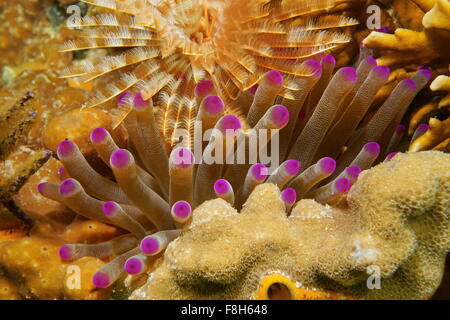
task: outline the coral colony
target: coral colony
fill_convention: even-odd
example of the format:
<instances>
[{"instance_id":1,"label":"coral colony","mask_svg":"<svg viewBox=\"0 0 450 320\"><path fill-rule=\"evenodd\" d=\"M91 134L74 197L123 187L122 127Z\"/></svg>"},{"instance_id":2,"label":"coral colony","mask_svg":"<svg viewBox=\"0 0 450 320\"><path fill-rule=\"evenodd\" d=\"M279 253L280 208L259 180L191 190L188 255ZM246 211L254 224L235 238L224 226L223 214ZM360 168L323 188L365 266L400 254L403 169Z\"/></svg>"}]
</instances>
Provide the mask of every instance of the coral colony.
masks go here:
<instances>
[{"instance_id":1,"label":"coral colony","mask_svg":"<svg viewBox=\"0 0 450 320\"><path fill-rule=\"evenodd\" d=\"M391 68L377 61L372 50L362 44L357 60L343 67L330 52L342 50L352 39L345 30L358 24L357 20L329 13L341 1L199 0L160 1L128 0L82 0L98 10L98 15L88 15L77 22L76 38L65 43L62 52L90 49L108 49L108 55L99 55L98 61L82 60L65 69L61 77L86 83L105 78L104 85L95 87L82 111L113 103L114 129L121 128L126 132L125 142L116 140L111 129L99 127L90 132L90 143L103 166L96 165L72 139L65 139L58 144L56 156L63 165L58 172L60 183L43 181L37 186L40 194L63 205L86 219L117 227L121 232L106 240L93 242L66 241L58 248L62 263L73 263L87 256L105 260L89 280L98 289L119 287L125 280L147 275L147 281L129 290L129 299L290 299L429 298L442 280L446 255L449 249L449 155L439 151L403 152L433 138L441 124L418 123L408 137L402 121L416 96L431 83L433 75L429 68L421 67L409 76L398 80L392 90L379 97L393 75ZM382 280L382 290L370 290L367 283L368 270L374 270Z\"/></svg>"}]
</instances>

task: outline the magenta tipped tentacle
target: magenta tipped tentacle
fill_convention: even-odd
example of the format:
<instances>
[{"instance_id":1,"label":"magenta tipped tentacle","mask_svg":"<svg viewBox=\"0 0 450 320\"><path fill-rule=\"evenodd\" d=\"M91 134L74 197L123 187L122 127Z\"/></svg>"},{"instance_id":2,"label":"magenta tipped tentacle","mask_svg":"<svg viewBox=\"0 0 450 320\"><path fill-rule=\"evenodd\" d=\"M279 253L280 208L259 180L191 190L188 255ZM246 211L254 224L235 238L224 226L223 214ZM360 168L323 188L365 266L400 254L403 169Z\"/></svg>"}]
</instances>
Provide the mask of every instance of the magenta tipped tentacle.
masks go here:
<instances>
[{"instance_id":1,"label":"magenta tipped tentacle","mask_svg":"<svg viewBox=\"0 0 450 320\"><path fill-rule=\"evenodd\" d=\"M356 70L353 68L341 68L336 73L325 90L313 113L299 136L293 145L289 154L288 158L297 159L306 167L310 166L314 159L316 153L335 117L339 106L346 96L353 88L357 79Z\"/></svg>"},{"instance_id":2,"label":"magenta tipped tentacle","mask_svg":"<svg viewBox=\"0 0 450 320\"><path fill-rule=\"evenodd\" d=\"M380 145L376 142L369 142L362 146L361 150L349 164L349 166L359 166L363 170L369 169L377 159L380 154L380 149L381 151ZM338 166L337 171L333 174L331 178L337 177L345 168L344 163L348 163L348 159ZM345 156L347 154L344 154L344 158ZM338 164L339 162L341 160L338 160Z\"/></svg>"},{"instance_id":3,"label":"magenta tipped tentacle","mask_svg":"<svg viewBox=\"0 0 450 320\"><path fill-rule=\"evenodd\" d=\"M127 167L131 164L133 160L132 161L131 153L126 150L122 149L116 151L112 154L110 159L110 163L112 167L118 169L122 169Z\"/></svg>"},{"instance_id":4,"label":"magenta tipped tentacle","mask_svg":"<svg viewBox=\"0 0 450 320\"><path fill-rule=\"evenodd\" d=\"M224 104L222 100L222 99L217 96L207 96L203 101L204 106L204 110L210 115L213 116L221 114L224 110Z\"/></svg>"},{"instance_id":5,"label":"magenta tipped tentacle","mask_svg":"<svg viewBox=\"0 0 450 320\"><path fill-rule=\"evenodd\" d=\"M169 230L165 231L161 231L148 236L143 239L142 240L139 247L142 253L149 256L153 256L156 255L165 249L169 243L180 235L181 230Z\"/></svg>"},{"instance_id":6,"label":"magenta tipped tentacle","mask_svg":"<svg viewBox=\"0 0 450 320\"><path fill-rule=\"evenodd\" d=\"M332 158L327 157L320 160L319 160L318 164L320 168L320 172L322 172L326 175L330 175L335 171L336 167L336 161Z\"/></svg>"},{"instance_id":7,"label":"magenta tipped tentacle","mask_svg":"<svg viewBox=\"0 0 450 320\"><path fill-rule=\"evenodd\" d=\"M346 178L353 184L356 182L359 176L362 171L362 168L358 166L350 166L346 168L342 174L342 177Z\"/></svg>"},{"instance_id":8,"label":"magenta tipped tentacle","mask_svg":"<svg viewBox=\"0 0 450 320\"><path fill-rule=\"evenodd\" d=\"M103 128L97 128L92 131L90 136L90 140L94 145L97 144L101 144L105 142L109 134L107 130Z\"/></svg>"},{"instance_id":9,"label":"magenta tipped tentacle","mask_svg":"<svg viewBox=\"0 0 450 320\"><path fill-rule=\"evenodd\" d=\"M177 147L172 150L169 160L169 173L170 177L169 192L169 205L172 206L176 202L180 200L184 200L190 203L193 203L193 180L194 156L189 149L182 147Z\"/></svg>"},{"instance_id":10,"label":"magenta tipped tentacle","mask_svg":"<svg viewBox=\"0 0 450 320\"><path fill-rule=\"evenodd\" d=\"M129 203L129 200L121 188L118 187L117 184L99 174L89 165L84 157L81 153L76 144L70 141L64 141L59 144L57 151L57 155L64 165L70 176L79 181L88 192L90 194L101 200L113 200L122 203Z\"/></svg>"},{"instance_id":11,"label":"magenta tipped tentacle","mask_svg":"<svg viewBox=\"0 0 450 320\"><path fill-rule=\"evenodd\" d=\"M297 200L297 193L295 189L293 188L287 188L281 192L281 196L284 203L285 203L286 211L289 214L290 211Z\"/></svg>"},{"instance_id":12,"label":"magenta tipped tentacle","mask_svg":"<svg viewBox=\"0 0 450 320\"><path fill-rule=\"evenodd\" d=\"M206 97L213 94L214 92L214 85L212 81L208 80L202 80L196 85L194 91L195 95L199 101L200 101Z\"/></svg>"},{"instance_id":13,"label":"magenta tipped tentacle","mask_svg":"<svg viewBox=\"0 0 450 320\"><path fill-rule=\"evenodd\" d=\"M44 197L55 201L62 202L62 199L59 192L59 185L52 183L46 182L42 182L44 183L40 183L37 187L38 192Z\"/></svg>"},{"instance_id":14,"label":"magenta tipped tentacle","mask_svg":"<svg viewBox=\"0 0 450 320\"><path fill-rule=\"evenodd\" d=\"M300 132L305 123L305 120L309 109L304 105L307 98L313 88L322 78L322 66L317 60L308 60L302 63L302 66L306 66L312 73L311 77L302 77L296 80L296 84L303 89L296 92L295 100L287 99L282 99L282 105L286 107L289 113L289 122L281 130L279 136L280 145L279 149L280 159L285 159L292 137L297 135L296 132ZM330 78L333 68L334 70L334 64L327 63L324 68L327 73L328 71Z\"/></svg>"},{"instance_id":15,"label":"magenta tipped tentacle","mask_svg":"<svg viewBox=\"0 0 450 320\"><path fill-rule=\"evenodd\" d=\"M139 179L133 155L128 150L120 149L112 153L110 160L110 164L116 179L118 183L135 206L143 212L151 222L155 224L159 230L166 230L173 227L173 223L170 215L169 204L155 192L149 188Z\"/></svg>"},{"instance_id":16,"label":"magenta tipped tentacle","mask_svg":"<svg viewBox=\"0 0 450 320\"><path fill-rule=\"evenodd\" d=\"M92 280L95 287L100 288L105 288L109 287L112 282L108 274L101 272L97 271L93 276Z\"/></svg>"},{"instance_id":17,"label":"magenta tipped tentacle","mask_svg":"<svg viewBox=\"0 0 450 320\"><path fill-rule=\"evenodd\" d=\"M250 94L251 93L253 95L255 95L257 90L259 86L259 84L256 84L254 85L248 90Z\"/></svg>"},{"instance_id":18,"label":"magenta tipped tentacle","mask_svg":"<svg viewBox=\"0 0 450 320\"><path fill-rule=\"evenodd\" d=\"M254 127L267 111L269 107L273 105L276 97L282 88L284 80L282 74L275 70L273 70L266 73L259 85L256 91L253 102L251 106L247 116L247 120L250 126Z\"/></svg>"},{"instance_id":19,"label":"magenta tipped tentacle","mask_svg":"<svg viewBox=\"0 0 450 320\"><path fill-rule=\"evenodd\" d=\"M94 274L92 280L93 284L98 288L106 288L110 286L115 282L122 276L125 274L124 265L127 260L131 257L139 254L139 248L134 249L130 250L117 257L108 263L104 265L98 270Z\"/></svg>"},{"instance_id":20,"label":"magenta tipped tentacle","mask_svg":"<svg viewBox=\"0 0 450 320\"><path fill-rule=\"evenodd\" d=\"M297 201L303 198L307 192L317 185L322 181L329 177L335 171L336 165L336 161L332 158L326 157L321 159L315 164L308 168L292 181L288 186L296 190L297 196Z\"/></svg>"},{"instance_id":21,"label":"magenta tipped tentacle","mask_svg":"<svg viewBox=\"0 0 450 320\"><path fill-rule=\"evenodd\" d=\"M191 217L192 213L192 208L191 206L188 202L180 200L182 201L178 201L172 206L171 213L173 220L178 223L181 225L185 224Z\"/></svg>"},{"instance_id":22,"label":"magenta tipped tentacle","mask_svg":"<svg viewBox=\"0 0 450 320\"><path fill-rule=\"evenodd\" d=\"M60 247L58 252L60 257L63 261L71 261L79 259L87 256L100 258L104 258L115 255L119 255L130 250L134 248L139 244L136 238L128 235L119 238L104 242L95 244L66 244Z\"/></svg>"},{"instance_id":23,"label":"magenta tipped tentacle","mask_svg":"<svg viewBox=\"0 0 450 320\"><path fill-rule=\"evenodd\" d=\"M327 155L335 157L339 155L341 146L344 145L351 136L369 109L377 93L387 80L390 73L389 68L383 66L379 66L372 69L362 82L359 88L355 88L352 92L353 98L346 97L346 104L348 101L348 106L340 117L327 134L317 152L315 159L318 159Z\"/></svg>"},{"instance_id":24,"label":"magenta tipped tentacle","mask_svg":"<svg viewBox=\"0 0 450 320\"><path fill-rule=\"evenodd\" d=\"M235 206L239 209L252 191L253 191L255 187L265 181L269 174L269 171L266 165L260 163L256 163L250 167L247 173L245 178L244 183L238 190L236 194Z\"/></svg>"},{"instance_id":25,"label":"magenta tipped tentacle","mask_svg":"<svg viewBox=\"0 0 450 320\"><path fill-rule=\"evenodd\" d=\"M194 203L197 205L206 200L212 199L215 197L213 189L214 182L221 177L222 172L224 165L234 154L234 145L241 132L241 123L238 117L231 115L226 115L221 118L214 127L210 140L203 153L203 158L197 169L194 190Z\"/></svg>"},{"instance_id":26,"label":"magenta tipped tentacle","mask_svg":"<svg viewBox=\"0 0 450 320\"><path fill-rule=\"evenodd\" d=\"M129 135L131 141L136 149L140 159L147 170L158 182L163 191L168 189L169 182L169 178L167 174L168 170L168 157L165 150L164 145L155 117L153 104L151 99L134 107L132 111L125 119L124 123ZM139 93L136 98L139 102Z\"/></svg>"},{"instance_id":27,"label":"magenta tipped tentacle","mask_svg":"<svg viewBox=\"0 0 450 320\"><path fill-rule=\"evenodd\" d=\"M263 181L267 178L268 174L268 167L263 164L261 164L257 163L250 168L250 172L253 179L257 181Z\"/></svg>"},{"instance_id":28,"label":"magenta tipped tentacle","mask_svg":"<svg viewBox=\"0 0 450 320\"><path fill-rule=\"evenodd\" d=\"M431 127L427 124L420 124L416 129L411 140L411 144L413 142L420 137L426 133L430 128Z\"/></svg>"},{"instance_id":29,"label":"magenta tipped tentacle","mask_svg":"<svg viewBox=\"0 0 450 320\"><path fill-rule=\"evenodd\" d=\"M287 160L282 163L268 179L267 182L275 184L281 189L288 184L290 180L294 178L300 171L301 167L300 166L300 162L296 160Z\"/></svg>"},{"instance_id":30,"label":"magenta tipped tentacle","mask_svg":"<svg viewBox=\"0 0 450 320\"><path fill-rule=\"evenodd\" d=\"M235 198L233 188L229 182L227 180L223 179L218 179L220 180L215 181L214 186L213 186L215 194L220 198L226 201L232 205L234 205Z\"/></svg>"},{"instance_id":31,"label":"magenta tipped tentacle","mask_svg":"<svg viewBox=\"0 0 450 320\"><path fill-rule=\"evenodd\" d=\"M393 159L398 153L399 152L391 152L393 153L389 153L386 158L385 161L389 161Z\"/></svg>"},{"instance_id":32,"label":"magenta tipped tentacle","mask_svg":"<svg viewBox=\"0 0 450 320\"><path fill-rule=\"evenodd\" d=\"M321 61L322 64L330 64L334 66L336 63L336 59L331 55L327 55L323 57Z\"/></svg>"},{"instance_id":33,"label":"magenta tipped tentacle","mask_svg":"<svg viewBox=\"0 0 450 320\"><path fill-rule=\"evenodd\" d=\"M138 109L145 108L149 106L150 104L150 100L144 100L143 96L141 92L139 92L134 96L133 101L133 106Z\"/></svg>"},{"instance_id":34,"label":"magenta tipped tentacle","mask_svg":"<svg viewBox=\"0 0 450 320\"><path fill-rule=\"evenodd\" d=\"M92 131L90 138L93 145L98 154L103 161L106 165L110 166L110 158L113 152L119 150L119 148L111 136L108 131L102 128L97 128ZM145 184L156 192L163 197L167 198L167 193L163 192L157 182L153 177L140 167L138 167L138 173L140 178Z\"/></svg>"},{"instance_id":35,"label":"magenta tipped tentacle","mask_svg":"<svg viewBox=\"0 0 450 320\"><path fill-rule=\"evenodd\" d=\"M351 188L351 183L349 179L342 177L343 178L338 178L331 183L312 192L306 195L306 197L314 198L317 202L322 203L333 204L340 201L344 196Z\"/></svg>"},{"instance_id":36,"label":"magenta tipped tentacle","mask_svg":"<svg viewBox=\"0 0 450 320\"><path fill-rule=\"evenodd\" d=\"M271 108L271 112L270 114L271 118L271 122L273 122L274 123L276 127L282 127L286 125L289 120L289 113L288 109L284 106L280 105L276 105Z\"/></svg>"},{"instance_id":37,"label":"magenta tipped tentacle","mask_svg":"<svg viewBox=\"0 0 450 320\"><path fill-rule=\"evenodd\" d=\"M238 134L241 128L241 123L238 117L234 115L226 115L219 120L217 127L222 133L223 135L230 136L234 136Z\"/></svg>"},{"instance_id":38,"label":"magenta tipped tentacle","mask_svg":"<svg viewBox=\"0 0 450 320\"><path fill-rule=\"evenodd\" d=\"M62 245L58 251L58 253L60 257L63 261L68 261L73 260L72 250L71 249L69 245Z\"/></svg>"},{"instance_id":39,"label":"magenta tipped tentacle","mask_svg":"<svg viewBox=\"0 0 450 320\"><path fill-rule=\"evenodd\" d=\"M146 232L145 228L134 219L128 215L118 203L111 201L107 201L102 206L102 211L105 215L111 221L116 225L130 232L140 239L146 236Z\"/></svg>"},{"instance_id":40,"label":"magenta tipped tentacle","mask_svg":"<svg viewBox=\"0 0 450 320\"><path fill-rule=\"evenodd\" d=\"M138 254L127 259L124 265L124 269L128 274L133 275L138 275L144 273L148 268L150 264L150 263L155 260L141 253Z\"/></svg>"}]
</instances>

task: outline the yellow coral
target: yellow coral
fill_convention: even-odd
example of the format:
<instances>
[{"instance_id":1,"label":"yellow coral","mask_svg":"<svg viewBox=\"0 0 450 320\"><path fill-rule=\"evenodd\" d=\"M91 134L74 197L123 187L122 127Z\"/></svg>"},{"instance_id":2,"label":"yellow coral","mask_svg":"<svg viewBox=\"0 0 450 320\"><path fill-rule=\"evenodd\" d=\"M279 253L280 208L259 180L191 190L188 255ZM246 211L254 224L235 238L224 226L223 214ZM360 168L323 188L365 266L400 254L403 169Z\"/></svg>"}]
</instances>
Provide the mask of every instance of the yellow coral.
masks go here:
<instances>
[{"instance_id":1,"label":"yellow coral","mask_svg":"<svg viewBox=\"0 0 450 320\"><path fill-rule=\"evenodd\" d=\"M423 22L424 30L420 31L398 28L394 34L390 34L373 31L362 43L369 48L382 50L381 57L377 60L381 64L391 66L401 64L403 65L411 63L416 64L426 64L440 57L449 57L449 49L450 37L447 31L450 29L450 3L446 0L440 0L436 1L415 1L422 9L428 9L433 2L434 4L433 8L423 16Z\"/></svg>"},{"instance_id":2,"label":"yellow coral","mask_svg":"<svg viewBox=\"0 0 450 320\"><path fill-rule=\"evenodd\" d=\"M420 137L415 140L410 146L409 151L415 152L420 151L427 150L431 149L449 138L450 138L450 118L446 119L445 121L441 121L432 117L429 122L430 128L427 132Z\"/></svg>"},{"instance_id":3,"label":"yellow coral","mask_svg":"<svg viewBox=\"0 0 450 320\"><path fill-rule=\"evenodd\" d=\"M336 208L319 204L309 199L301 200L287 218L278 188L270 184L259 185L248 199L240 214L226 202L220 199L208 201L198 207L193 214L193 220L180 237L169 245L164 258L152 274L148 283L132 295L133 299L234 298L246 299L254 296L261 284L261 276L270 272L281 274L296 281L303 288L317 288L324 291L336 291L359 298L429 298L441 281L446 254L449 249L449 188L450 156L439 152L431 151L398 155L393 159L363 173L348 195L347 206ZM381 278L381 289L370 290L366 284L369 270L375 270ZM411 175L411 171L420 172L420 175Z\"/></svg>"},{"instance_id":4,"label":"yellow coral","mask_svg":"<svg viewBox=\"0 0 450 320\"><path fill-rule=\"evenodd\" d=\"M444 91L448 92L448 95L447 95L440 100L439 105L440 108L446 107L450 107L450 77L448 76L443 75L439 76L434 80L430 86L431 91Z\"/></svg>"}]
</instances>

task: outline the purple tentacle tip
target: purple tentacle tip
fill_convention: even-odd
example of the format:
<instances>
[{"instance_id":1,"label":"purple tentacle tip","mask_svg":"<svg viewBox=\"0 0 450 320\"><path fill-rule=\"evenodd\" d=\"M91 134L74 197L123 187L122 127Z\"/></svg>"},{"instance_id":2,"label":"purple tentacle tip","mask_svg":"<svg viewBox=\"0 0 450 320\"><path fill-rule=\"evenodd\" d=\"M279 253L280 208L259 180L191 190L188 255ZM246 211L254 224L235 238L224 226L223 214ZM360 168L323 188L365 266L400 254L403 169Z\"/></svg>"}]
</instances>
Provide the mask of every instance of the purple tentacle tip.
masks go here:
<instances>
[{"instance_id":1,"label":"purple tentacle tip","mask_svg":"<svg viewBox=\"0 0 450 320\"><path fill-rule=\"evenodd\" d=\"M131 258L129 258L125 263L124 268L127 273L132 275L136 275L142 272L144 266L141 260L137 258L133 257Z\"/></svg>"},{"instance_id":2,"label":"purple tentacle tip","mask_svg":"<svg viewBox=\"0 0 450 320\"><path fill-rule=\"evenodd\" d=\"M351 186L349 179L345 178L340 178L336 180L334 185L337 191L341 193L345 193L348 192Z\"/></svg>"},{"instance_id":3,"label":"purple tentacle tip","mask_svg":"<svg viewBox=\"0 0 450 320\"><path fill-rule=\"evenodd\" d=\"M318 77L320 77L322 73L322 67L321 63L316 60L312 59L308 60L305 63L308 67L312 69L313 75L313 76Z\"/></svg>"},{"instance_id":4,"label":"purple tentacle tip","mask_svg":"<svg viewBox=\"0 0 450 320\"><path fill-rule=\"evenodd\" d=\"M420 134L424 134L426 132L430 129L430 126L427 124L421 124L417 127L416 132Z\"/></svg>"},{"instance_id":5,"label":"purple tentacle tip","mask_svg":"<svg viewBox=\"0 0 450 320\"><path fill-rule=\"evenodd\" d=\"M282 75L279 71L275 70L270 70L272 71L267 72L265 77L267 81L270 85L276 86L280 86L282 85L284 80Z\"/></svg>"},{"instance_id":6,"label":"purple tentacle tip","mask_svg":"<svg viewBox=\"0 0 450 320\"><path fill-rule=\"evenodd\" d=\"M390 68L386 66L377 66L374 70L376 71L379 76L383 78L388 79L390 75Z\"/></svg>"},{"instance_id":7,"label":"purple tentacle tip","mask_svg":"<svg viewBox=\"0 0 450 320\"><path fill-rule=\"evenodd\" d=\"M143 108L149 105L150 100L144 100L144 99L141 92L139 92L134 96L133 101L133 105L137 108Z\"/></svg>"},{"instance_id":8,"label":"purple tentacle tip","mask_svg":"<svg viewBox=\"0 0 450 320\"><path fill-rule=\"evenodd\" d=\"M369 64L373 66L373 67L377 67L378 64L377 63L376 59L374 57L370 56L366 58L365 57L364 61Z\"/></svg>"},{"instance_id":9,"label":"purple tentacle tip","mask_svg":"<svg viewBox=\"0 0 450 320\"><path fill-rule=\"evenodd\" d=\"M292 204L292 203L296 202L297 194L296 190L292 188L288 188L284 190L283 190L281 194L282 198L284 202Z\"/></svg>"},{"instance_id":10,"label":"purple tentacle tip","mask_svg":"<svg viewBox=\"0 0 450 320\"><path fill-rule=\"evenodd\" d=\"M341 68L339 71L345 78L346 79L351 82L356 82L357 80L357 76L356 69L352 67L343 67L345 68Z\"/></svg>"},{"instance_id":11,"label":"purple tentacle tip","mask_svg":"<svg viewBox=\"0 0 450 320\"><path fill-rule=\"evenodd\" d=\"M57 154L59 159L62 159L71 155L75 152L76 147L74 143L70 141L66 140L67 141L62 141L58 146L57 150Z\"/></svg>"},{"instance_id":12,"label":"purple tentacle tip","mask_svg":"<svg viewBox=\"0 0 450 320\"><path fill-rule=\"evenodd\" d=\"M402 124L399 124L396 129L397 134L402 134L406 131L406 127Z\"/></svg>"},{"instance_id":13,"label":"purple tentacle tip","mask_svg":"<svg viewBox=\"0 0 450 320\"><path fill-rule=\"evenodd\" d=\"M386 158L386 161L389 161L393 159L398 153L399 152L393 152L389 154L388 154Z\"/></svg>"},{"instance_id":14,"label":"purple tentacle tip","mask_svg":"<svg viewBox=\"0 0 450 320\"><path fill-rule=\"evenodd\" d=\"M194 161L194 157L192 153L189 149L182 147L181 147L174 150L173 158L174 164L183 169L187 168L193 165Z\"/></svg>"},{"instance_id":15,"label":"purple tentacle tip","mask_svg":"<svg viewBox=\"0 0 450 320\"><path fill-rule=\"evenodd\" d=\"M42 195L44 195L44 191L45 187L47 184L47 182L43 182L43 183L38 184L37 188L38 192Z\"/></svg>"},{"instance_id":16,"label":"purple tentacle tip","mask_svg":"<svg viewBox=\"0 0 450 320\"><path fill-rule=\"evenodd\" d=\"M111 216L115 212L117 208L117 204L115 202L111 201L108 201L103 204L102 209L103 213L107 216Z\"/></svg>"},{"instance_id":17,"label":"purple tentacle tip","mask_svg":"<svg viewBox=\"0 0 450 320\"><path fill-rule=\"evenodd\" d=\"M144 253L148 255L153 255L157 253L159 251L160 247L159 241L154 237L150 236L148 236L142 240L140 246L140 250Z\"/></svg>"},{"instance_id":18,"label":"purple tentacle tip","mask_svg":"<svg viewBox=\"0 0 450 320\"><path fill-rule=\"evenodd\" d=\"M185 219L189 217L192 211L192 209L189 203L185 201L179 201L175 203L172 208L172 213L177 217L183 219Z\"/></svg>"},{"instance_id":19,"label":"purple tentacle tip","mask_svg":"<svg viewBox=\"0 0 450 320\"><path fill-rule=\"evenodd\" d=\"M214 184L214 189L215 193L219 195L223 195L229 192L230 192L230 185L228 181L224 179L218 179Z\"/></svg>"},{"instance_id":20,"label":"purple tentacle tip","mask_svg":"<svg viewBox=\"0 0 450 320\"><path fill-rule=\"evenodd\" d=\"M204 103L205 110L209 113L213 115L216 115L220 113L224 110L224 104L221 98L217 96L209 96L205 98Z\"/></svg>"},{"instance_id":21,"label":"purple tentacle tip","mask_svg":"<svg viewBox=\"0 0 450 320\"><path fill-rule=\"evenodd\" d=\"M116 168L121 169L125 167L130 164L131 160L131 155L127 150L123 149L119 149L112 153L111 157L110 158L110 163L112 167Z\"/></svg>"},{"instance_id":22,"label":"purple tentacle tip","mask_svg":"<svg viewBox=\"0 0 450 320\"><path fill-rule=\"evenodd\" d=\"M254 85L248 90L250 94L255 95L256 92L259 86L259 84L256 84Z\"/></svg>"},{"instance_id":23,"label":"purple tentacle tip","mask_svg":"<svg viewBox=\"0 0 450 320\"><path fill-rule=\"evenodd\" d=\"M108 134L107 130L103 128L95 128L91 133L90 139L93 144L100 144L104 141Z\"/></svg>"},{"instance_id":24,"label":"purple tentacle tip","mask_svg":"<svg viewBox=\"0 0 450 320\"><path fill-rule=\"evenodd\" d=\"M405 79L404 81L403 79L401 83L409 89L409 90L414 91L417 89L417 86L415 82L413 81L415 80L409 79Z\"/></svg>"},{"instance_id":25,"label":"purple tentacle tip","mask_svg":"<svg viewBox=\"0 0 450 320\"><path fill-rule=\"evenodd\" d=\"M266 179L268 175L268 169L264 164L256 163L258 164L254 164L251 168L251 172L253 176L256 180L261 181Z\"/></svg>"},{"instance_id":26,"label":"purple tentacle tip","mask_svg":"<svg viewBox=\"0 0 450 320\"><path fill-rule=\"evenodd\" d=\"M384 26L380 27L380 28L376 30L376 32L385 33L393 34L394 33L392 29L390 27L386 26Z\"/></svg>"},{"instance_id":27,"label":"purple tentacle tip","mask_svg":"<svg viewBox=\"0 0 450 320\"><path fill-rule=\"evenodd\" d=\"M207 96L208 94L212 93L214 89L214 85L212 81L208 80L202 80L196 85L194 90L196 96L201 97Z\"/></svg>"},{"instance_id":28,"label":"purple tentacle tip","mask_svg":"<svg viewBox=\"0 0 450 320\"><path fill-rule=\"evenodd\" d=\"M418 72L422 74L428 81L431 80L431 79L433 76L432 72L427 68L420 68Z\"/></svg>"},{"instance_id":29,"label":"purple tentacle tip","mask_svg":"<svg viewBox=\"0 0 450 320\"><path fill-rule=\"evenodd\" d=\"M72 255L71 252L70 247L66 245L62 245L64 246L61 246L58 252L58 253L62 260L66 261L70 260Z\"/></svg>"},{"instance_id":30,"label":"purple tentacle tip","mask_svg":"<svg viewBox=\"0 0 450 320\"><path fill-rule=\"evenodd\" d=\"M272 107L271 118L272 122L277 126L281 127L287 124L289 120L289 113L288 109L284 106L280 105L277 105Z\"/></svg>"},{"instance_id":31,"label":"purple tentacle tip","mask_svg":"<svg viewBox=\"0 0 450 320\"><path fill-rule=\"evenodd\" d=\"M60 184L59 191L60 195L64 196L68 196L69 195L77 189L79 185L77 181L73 179L70 178L65 180Z\"/></svg>"},{"instance_id":32,"label":"purple tentacle tip","mask_svg":"<svg viewBox=\"0 0 450 320\"><path fill-rule=\"evenodd\" d=\"M322 63L330 64L334 65L336 63L336 59L331 55L326 55L324 58L323 56Z\"/></svg>"},{"instance_id":33,"label":"purple tentacle tip","mask_svg":"<svg viewBox=\"0 0 450 320\"><path fill-rule=\"evenodd\" d=\"M300 162L296 160L287 160L284 166L286 171L289 175L293 176L297 175L300 171Z\"/></svg>"},{"instance_id":34,"label":"purple tentacle tip","mask_svg":"<svg viewBox=\"0 0 450 320\"><path fill-rule=\"evenodd\" d=\"M235 135L241 128L241 123L238 117L234 115L227 115L223 117L222 117L220 121L220 127L222 132L228 135Z\"/></svg>"},{"instance_id":35,"label":"purple tentacle tip","mask_svg":"<svg viewBox=\"0 0 450 320\"><path fill-rule=\"evenodd\" d=\"M105 288L109 286L110 284L110 280L108 275L102 272L96 272L93 277L92 280L94 285L98 288Z\"/></svg>"},{"instance_id":36,"label":"purple tentacle tip","mask_svg":"<svg viewBox=\"0 0 450 320\"><path fill-rule=\"evenodd\" d=\"M322 159L321 159L319 163L321 170L325 173L329 175L333 173L335 171L336 167L336 162L333 158L327 157Z\"/></svg>"},{"instance_id":37,"label":"purple tentacle tip","mask_svg":"<svg viewBox=\"0 0 450 320\"><path fill-rule=\"evenodd\" d=\"M364 145L364 150L374 156L377 156L380 152L380 145L376 142L370 142Z\"/></svg>"},{"instance_id":38,"label":"purple tentacle tip","mask_svg":"<svg viewBox=\"0 0 450 320\"><path fill-rule=\"evenodd\" d=\"M356 181L362 171L361 167L357 166L350 166L346 168L346 173L348 176L352 181Z\"/></svg>"},{"instance_id":39,"label":"purple tentacle tip","mask_svg":"<svg viewBox=\"0 0 450 320\"><path fill-rule=\"evenodd\" d=\"M122 106L127 104L131 102L133 95L129 92L124 92L120 94L117 99L117 104L118 106Z\"/></svg>"}]
</instances>

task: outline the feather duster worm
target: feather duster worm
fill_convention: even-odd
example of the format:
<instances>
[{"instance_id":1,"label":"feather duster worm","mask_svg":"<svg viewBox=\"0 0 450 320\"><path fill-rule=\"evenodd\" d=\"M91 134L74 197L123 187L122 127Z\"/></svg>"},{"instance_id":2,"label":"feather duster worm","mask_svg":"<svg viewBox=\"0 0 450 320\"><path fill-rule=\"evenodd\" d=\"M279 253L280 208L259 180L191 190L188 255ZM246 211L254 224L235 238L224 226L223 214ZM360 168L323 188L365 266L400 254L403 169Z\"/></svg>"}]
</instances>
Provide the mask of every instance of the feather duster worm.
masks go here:
<instances>
[{"instance_id":1,"label":"feather duster worm","mask_svg":"<svg viewBox=\"0 0 450 320\"><path fill-rule=\"evenodd\" d=\"M350 41L350 37L341 32L343 28L357 25L356 20L326 13L335 6L335 0L297 1L293 4L286 4L281 1L261 0L246 2L234 0L228 1L206 0L149 1L137 0L84 0L84 2L108 12L94 16L87 16L71 26L81 30L75 39L67 42L61 51L67 52L94 48L123 49L121 53L109 56L94 62L86 61L63 70L62 77L77 77L80 82L88 82L109 74L115 76L104 86L99 88L84 107L94 107L112 100L126 91L141 92L144 100L154 98L159 127L169 146L176 144L172 134L178 128L192 130L192 123L198 110L199 103L204 95L209 95L213 84L215 94L224 101L225 113L234 114L244 120L245 113L238 98L242 92L257 84L266 72L273 69L279 70L285 77L280 89L275 88L266 92L268 99L276 91L279 96L293 99L300 92L294 77L311 75L309 68L296 62L339 47ZM127 105L121 105L114 114L118 124L130 111ZM261 114L257 113L249 119L253 127ZM295 27L290 23L292 18L298 18ZM197 87L197 98L193 95L196 84L203 84ZM255 113L261 101L255 101ZM201 82L206 79L212 84ZM248 95L240 98L249 100Z\"/></svg>"}]
</instances>

